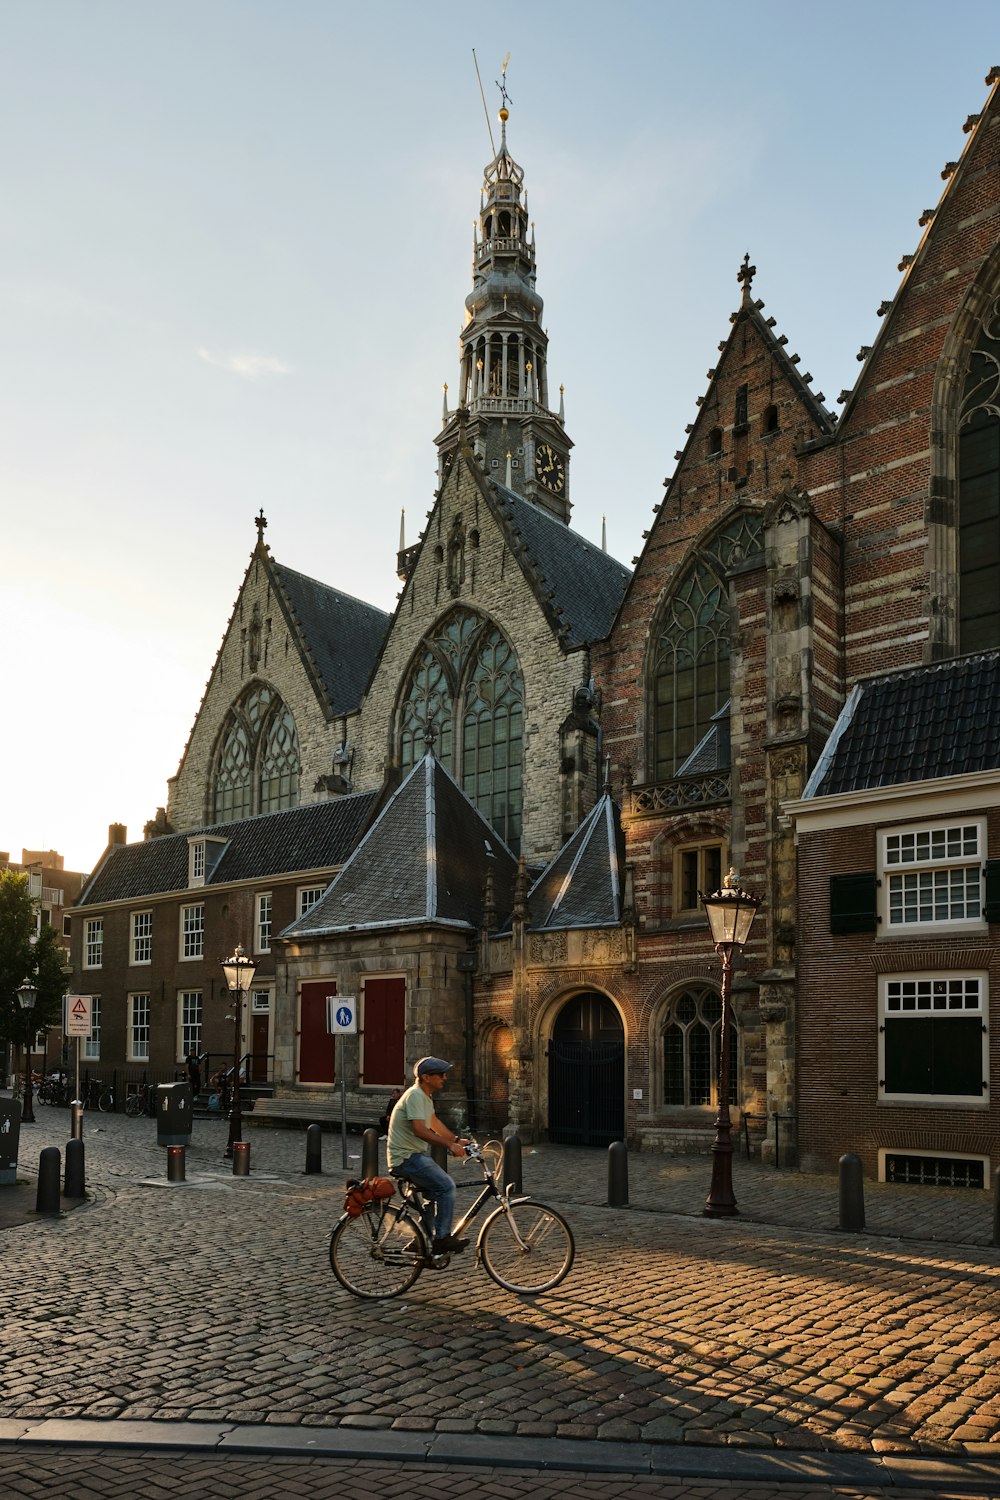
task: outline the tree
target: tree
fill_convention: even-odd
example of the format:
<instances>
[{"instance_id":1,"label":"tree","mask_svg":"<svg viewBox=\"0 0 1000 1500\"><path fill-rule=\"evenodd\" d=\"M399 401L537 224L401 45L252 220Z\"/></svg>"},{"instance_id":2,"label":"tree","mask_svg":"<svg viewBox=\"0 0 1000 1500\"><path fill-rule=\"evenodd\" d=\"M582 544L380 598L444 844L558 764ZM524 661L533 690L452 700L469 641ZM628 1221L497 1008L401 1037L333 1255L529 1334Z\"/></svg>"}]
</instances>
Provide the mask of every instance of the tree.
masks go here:
<instances>
[{"instance_id":1,"label":"tree","mask_svg":"<svg viewBox=\"0 0 1000 1500\"><path fill-rule=\"evenodd\" d=\"M28 877L5 869L0 872L0 1039L21 1044L61 1020L61 1006L66 987L64 950L54 929L45 923L35 938L35 904L30 894ZM37 988L35 1007L23 1012L17 992L27 979Z\"/></svg>"}]
</instances>

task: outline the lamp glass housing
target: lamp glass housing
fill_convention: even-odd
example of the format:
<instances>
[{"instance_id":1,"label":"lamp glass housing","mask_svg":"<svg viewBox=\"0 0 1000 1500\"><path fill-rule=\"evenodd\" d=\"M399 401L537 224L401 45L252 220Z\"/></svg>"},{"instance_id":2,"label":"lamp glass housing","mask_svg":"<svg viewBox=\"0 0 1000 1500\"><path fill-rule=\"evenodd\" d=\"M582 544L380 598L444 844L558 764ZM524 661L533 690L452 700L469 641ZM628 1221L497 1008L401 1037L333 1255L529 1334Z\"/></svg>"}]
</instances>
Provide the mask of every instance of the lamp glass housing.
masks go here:
<instances>
[{"instance_id":1,"label":"lamp glass housing","mask_svg":"<svg viewBox=\"0 0 1000 1500\"><path fill-rule=\"evenodd\" d=\"M744 946L748 939L752 925L760 905L760 899L736 886L701 897L709 920L713 941L717 947Z\"/></svg>"},{"instance_id":2,"label":"lamp glass housing","mask_svg":"<svg viewBox=\"0 0 1000 1500\"><path fill-rule=\"evenodd\" d=\"M247 957L242 947L238 946L231 958L221 961L226 981L227 989L231 992L245 993L252 985L257 967L253 960Z\"/></svg>"},{"instance_id":3,"label":"lamp glass housing","mask_svg":"<svg viewBox=\"0 0 1000 1500\"><path fill-rule=\"evenodd\" d=\"M29 1011L34 1008L37 998L38 991L36 987L27 981L18 988L18 1000L23 1011Z\"/></svg>"}]
</instances>

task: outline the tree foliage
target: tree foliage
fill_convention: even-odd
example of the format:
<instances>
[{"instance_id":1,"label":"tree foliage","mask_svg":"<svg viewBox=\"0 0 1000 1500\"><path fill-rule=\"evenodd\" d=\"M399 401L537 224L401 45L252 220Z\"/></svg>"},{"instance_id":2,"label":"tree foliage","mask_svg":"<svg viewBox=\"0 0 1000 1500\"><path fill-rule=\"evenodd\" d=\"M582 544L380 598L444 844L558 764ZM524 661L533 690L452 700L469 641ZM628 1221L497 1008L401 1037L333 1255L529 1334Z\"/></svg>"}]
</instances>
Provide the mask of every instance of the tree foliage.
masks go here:
<instances>
[{"instance_id":1,"label":"tree foliage","mask_svg":"<svg viewBox=\"0 0 1000 1500\"><path fill-rule=\"evenodd\" d=\"M63 949L54 929L46 923L35 939L35 904L31 896L27 877L6 869L0 871L0 1037L7 1041L20 1042L58 1022L66 986ZM37 999L32 1010L23 1012L18 996L19 988L27 980L37 987Z\"/></svg>"}]
</instances>

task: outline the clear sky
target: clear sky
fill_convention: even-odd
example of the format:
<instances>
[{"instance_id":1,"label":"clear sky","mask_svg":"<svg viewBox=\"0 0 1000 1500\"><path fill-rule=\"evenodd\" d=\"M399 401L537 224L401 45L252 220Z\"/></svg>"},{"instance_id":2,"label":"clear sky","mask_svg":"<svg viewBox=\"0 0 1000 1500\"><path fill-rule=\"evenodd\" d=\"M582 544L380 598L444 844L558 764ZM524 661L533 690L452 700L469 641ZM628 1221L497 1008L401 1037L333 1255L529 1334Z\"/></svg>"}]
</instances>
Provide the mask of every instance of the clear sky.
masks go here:
<instances>
[{"instance_id":1,"label":"clear sky","mask_svg":"<svg viewBox=\"0 0 1000 1500\"><path fill-rule=\"evenodd\" d=\"M323 0L0 0L0 586L4 623L5 720L0 741L0 849L60 849L71 869L90 869L104 850L109 822L124 821L133 840L166 797L255 540L254 515L263 506L277 560L391 610L401 508L412 543L432 501L443 381L453 390L482 169L492 154L471 56L475 46L494 119L501 57L509 50L510 147L526 172L550 346L550 390L565 384L575 526L597 542L607 513L609 550L627 562L636 554L739 298L736 273L745 250L758 268L754 289L830 403L857 378L856 350L874 338L878 303L896 292L899 259L919 242L918 215L939 200L943 164L961 153L965 117L983 106L987 69L1000 61L1000 9L994 0L867 0L820 6L785 0L696 5L687 0L512 0L500 7L394 0L365 5Z\"/></svg>"}]
</instances>

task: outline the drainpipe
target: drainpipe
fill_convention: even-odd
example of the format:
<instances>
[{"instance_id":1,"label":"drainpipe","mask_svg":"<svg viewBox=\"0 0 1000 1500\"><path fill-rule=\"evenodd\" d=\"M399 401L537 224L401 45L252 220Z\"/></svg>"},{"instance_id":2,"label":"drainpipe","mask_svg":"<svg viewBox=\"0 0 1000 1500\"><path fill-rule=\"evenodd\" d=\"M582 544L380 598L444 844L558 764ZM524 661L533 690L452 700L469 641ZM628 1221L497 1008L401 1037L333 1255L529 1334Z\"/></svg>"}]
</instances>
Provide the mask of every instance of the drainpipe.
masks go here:
<instances>
[{"instance_id":1,"label":"drainpipe","mask_svg":"<svg viewBox=\"0 0 1000 1500\"><path fill-rule=\"evenodd\" d=\"M457 954L457 968L463 975L465 991L465 1067L469 1128L474 1135L477 1127L474 1085L474 977L477 966L477 956L475 951L467 951Z\"/></svg>"}]
</instances>

